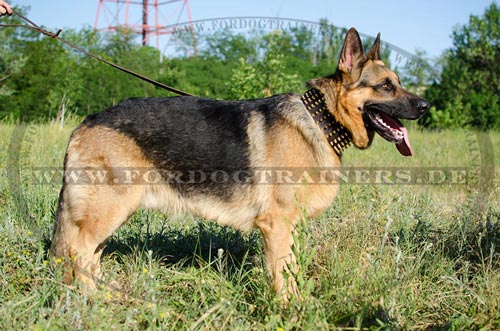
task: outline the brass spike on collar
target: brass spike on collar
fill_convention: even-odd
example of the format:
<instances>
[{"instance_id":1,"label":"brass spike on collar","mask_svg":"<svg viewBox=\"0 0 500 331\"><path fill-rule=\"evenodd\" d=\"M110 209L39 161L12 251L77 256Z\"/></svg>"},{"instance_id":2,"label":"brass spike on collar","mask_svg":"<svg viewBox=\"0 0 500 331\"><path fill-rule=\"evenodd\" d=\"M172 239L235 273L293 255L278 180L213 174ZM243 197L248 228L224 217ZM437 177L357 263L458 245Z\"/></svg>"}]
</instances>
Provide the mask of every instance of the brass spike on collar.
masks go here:
<instances>
[{"instance_id":1,"label":"brass spike on collar","mask_svg":"<svg viewBox=\"0 0 500 331\"><path fill-rule=\"evenodd\" d=\"M323 95L319 90L312 88L306 92L301 96L301 100L313 118L316 123L323 132L326 137L328 142L339 157L341 156L343 152L352 142L352 138L350 132L341 124L334 117L328 110Z\"/></svg>"}]
</instances>

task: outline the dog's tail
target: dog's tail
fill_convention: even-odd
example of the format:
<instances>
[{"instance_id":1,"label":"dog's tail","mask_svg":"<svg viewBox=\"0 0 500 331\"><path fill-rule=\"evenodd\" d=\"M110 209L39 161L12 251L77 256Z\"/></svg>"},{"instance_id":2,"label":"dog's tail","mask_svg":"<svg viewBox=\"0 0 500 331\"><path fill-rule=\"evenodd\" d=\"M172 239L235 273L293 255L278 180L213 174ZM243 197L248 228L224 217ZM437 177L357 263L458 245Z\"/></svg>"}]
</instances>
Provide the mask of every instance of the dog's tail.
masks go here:
<instances>
[{"instance_id":1,"label":"dog's tail","mask_svg":"<svg viewBox=\"0 0 500 331\"><path fill-rule=\"evenodd\" d=\"M67 165L67 156L66 154L64 161L63 184L59 196L57 211L56 213L51 246L49 253L49 259L51 268L54 270L61 266L61 264L64 265L64 280L66 283L70 283L73 277L73 273L70 267L65 265L72 263L69 259L71 256L69 238L71 238L70 232L74 232L74 226L71 226L71 218L69 214L69 210L66 199L67 187L66 175Z\"/></svg>"},{"instance_id":2,"label":"dog's tail","mask_svg":"<svg viewBox=\"0 0 500 331\"><path fill-rule=\"evenodd\" d=\"M65 201L64 197L65 187L64 178L63 180L63 184L59 195L58 204L53 231L51 248L50 252L52 256L60 256L60 254L57 254L58 246L57 244L59 239L61 230L64 226L65 220L65 211L64 213L65 205Z\"/></svg>"}]
</instances>

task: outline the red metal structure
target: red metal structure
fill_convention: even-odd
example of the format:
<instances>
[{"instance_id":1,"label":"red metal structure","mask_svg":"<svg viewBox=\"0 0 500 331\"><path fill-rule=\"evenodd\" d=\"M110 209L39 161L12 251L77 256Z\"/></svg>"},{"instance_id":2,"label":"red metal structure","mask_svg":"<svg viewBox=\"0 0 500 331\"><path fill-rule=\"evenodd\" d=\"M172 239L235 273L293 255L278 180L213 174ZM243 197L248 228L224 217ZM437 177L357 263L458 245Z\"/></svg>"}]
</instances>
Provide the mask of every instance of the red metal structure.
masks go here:
<instances>
[{"instance_id":1,"label":"red metal structure","mask_svg":"<svg viewBox=\"0 0 500 331\"><path fill-rule=\"evenodd\" d=\"M162 1L156 0L98 0L98 5L94 28L100 31L115 31L120 28L126 28L137 34L142 36L142 45L151 45L151 39L154 38L154 46L161 51L160 47L166 47L168 40L168 36L175 32L174 25L180 22L188 22L188 28L191 32L193 43L193 50L196 55L196 47L193 29L191 13L189 5L189 0L166 0ZM160 39L165 36L164 40Z\"/></svg>"}]
</instances>

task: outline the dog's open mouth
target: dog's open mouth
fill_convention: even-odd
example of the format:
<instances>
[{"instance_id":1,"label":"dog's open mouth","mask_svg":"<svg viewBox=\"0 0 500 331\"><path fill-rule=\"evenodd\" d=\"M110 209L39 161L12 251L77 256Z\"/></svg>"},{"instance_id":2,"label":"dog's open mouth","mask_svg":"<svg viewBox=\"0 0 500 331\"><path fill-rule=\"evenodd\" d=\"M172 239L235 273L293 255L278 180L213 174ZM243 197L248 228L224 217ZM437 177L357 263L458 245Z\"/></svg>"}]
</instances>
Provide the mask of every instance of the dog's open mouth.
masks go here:
<instances>
[{"instance_id":1,"label":"dog's open mouth","mask_svg":"<svg viewBox=\"0 0 500 331\"><path fill-rule=\"evenodd\" d=\"M396 118L390 116L383 112L374 109L370 109L365 112L369 121L369 126L373 128L378 134L388 141L395 143L398 150L403 156L412 156L413 152L410 143L407 130L400 121Z\"/></svg>"}]
</instances>

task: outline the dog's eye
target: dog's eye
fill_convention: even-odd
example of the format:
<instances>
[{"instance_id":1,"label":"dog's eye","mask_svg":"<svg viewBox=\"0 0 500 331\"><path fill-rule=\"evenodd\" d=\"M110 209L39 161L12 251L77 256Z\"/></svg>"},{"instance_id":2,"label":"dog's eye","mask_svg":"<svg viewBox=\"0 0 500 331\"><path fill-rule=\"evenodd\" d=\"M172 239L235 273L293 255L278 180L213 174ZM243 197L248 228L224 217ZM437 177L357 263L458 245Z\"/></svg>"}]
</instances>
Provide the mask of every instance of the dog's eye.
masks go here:
<instances>
[{"instance_id":1,"label":"dog's eye","mask_svg":"<svg viewBox=\"0 0 500 331\"><path fill-rule=\"evenodd\" d=\"M389 81L384 81L384 82L380 84L377 86L378 88L386 91L390 91L394 90L394 85Z\"/></svg>"}]
</instances>

